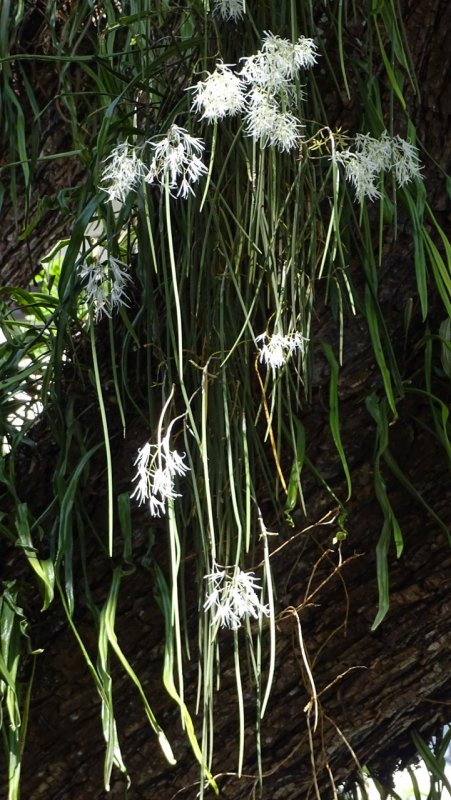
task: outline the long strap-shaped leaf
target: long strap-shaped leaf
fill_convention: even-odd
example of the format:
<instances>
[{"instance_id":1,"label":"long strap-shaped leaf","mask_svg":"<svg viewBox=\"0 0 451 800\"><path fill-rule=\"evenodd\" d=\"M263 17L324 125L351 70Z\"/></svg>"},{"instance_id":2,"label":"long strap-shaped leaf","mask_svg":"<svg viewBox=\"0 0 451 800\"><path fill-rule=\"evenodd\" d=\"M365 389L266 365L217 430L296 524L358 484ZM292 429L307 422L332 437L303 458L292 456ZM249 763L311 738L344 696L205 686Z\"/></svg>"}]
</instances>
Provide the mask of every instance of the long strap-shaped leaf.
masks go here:
<instances>
[{"instance_id":1,"label":"long strap-shaped leaf","mask_svg":"<svg viewBox=\"0 0 451 800\"><path fill-rule=\"evenodd\" d=\"M346 479L348 492L347 501L351 496L352 490L352 486L350 474L341 438L340 429L338 401L338 383L339 367L331 346L323 342L322 346L331 370L330 378L329 399L329 422L330 428L335 445L338 452Z\"/></svg>"},{"instance_id":2,"label":"long strap-shaped leaf","mask_svg":"<svg viewBox=\"0 0 451 800\"><path fill-rule=\"evenodd\" d=\"M65 593L56 576L56 583L59 590L62 603L69 625L81 650L86 664L95 684L102 703L101 716L103 733L106 745L104 764L104 781L105 789L109 792L109 783L113 765L117 767L122 772L127 775L127 771L123 761L118 740L112 700L111 681L107 659L107 638L101 630L99 634L99 670L95 667L86 649L78 631L74 623L72 613Z\"/></svg>"},{"instance_id":3,"label":"long strap-shaped leaf","mask_svg":"<svg viewBox=\"0 0 451 800\"><path fill-rule=\"evenodd\" d=\"M157 565L153 565L153 573L155 577L159 592L158 598L164 615L166 632L165 639L163 682L170 697L179 705L189 741L195 756L201 766L208 781L214 791L218 796L219 792L216 782L205 761L200 747L197 740L192 719L187 707L178 694L173 677L173 662L174 660L171 616L170 594L166 581L162 572Z\"/></svg>"},{"instance_id":4,"label":"long strap-shaped leaf","mask_svg":"<svg viewBox=\"0 0 451 800\"><path fill-rule=\"evenodd\" d=\"M114 651L125 671L137 688L142 700L145 711L151 726L157 735L160 746L166 758L171 765L176 763L169 741L158 723L145 695L141 682L120 647L117 638L114 628L118 596L122 572L121 568L116 568L113 574L113 578L109 594L100 616L100 627L105 626L105 630L109 643Z\"/></svg>"},{"instance_id":5,"label":"long strap-shaped leaf","mask_svg":"<svg viewBox=\"0 0 451 800\"><path fill-rule=\"evenodd\" d=\"M388 422L385 399L380 402L377 395L373 394L366 398L366 405L367 409L375 421L377 426L376 443L374 465L374 477L375 493L384 515L384 521L382 531L376 548L377 576L379 599L379 609L372 626L372 630L376 629L383 620L389 608L388 552L392 533L395 544L397 556L401 555L403 547L403 538L401 530L389 500L384 479L380 467L380 462L388 448L389 437L388 432Z\"/></svg>"},{"instance_id":6,"label":"long strap-shaped leaf","mask_svg":"<svg viewBox=\"0 0 451 800\"><path fill-rule=\"evenodd\" d=\"M28 509L26 503L20 503L17 508L16 526L18 535L18 540L17 544L22 547L25 555L28 561L40 580L41 586L44 596L43 606L42 610L46 610L52 601L54 593L54 584L55 576L53 563L51 559L40 560L37 555L36 550L32 542L28 518Z\"/></svg>"}]
</instances>

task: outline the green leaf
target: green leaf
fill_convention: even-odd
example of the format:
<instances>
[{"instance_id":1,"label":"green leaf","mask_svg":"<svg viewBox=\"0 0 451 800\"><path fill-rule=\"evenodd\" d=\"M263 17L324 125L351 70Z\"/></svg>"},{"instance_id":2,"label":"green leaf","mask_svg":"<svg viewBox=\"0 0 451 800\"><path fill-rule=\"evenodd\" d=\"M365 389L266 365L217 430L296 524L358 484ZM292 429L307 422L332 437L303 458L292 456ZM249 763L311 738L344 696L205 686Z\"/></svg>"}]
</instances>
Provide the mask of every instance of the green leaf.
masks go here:
<instances>
[{"instance_id":1,"label":"green leaf","mask_svg":"<svg viewBox=\"0 0 451 800\"><path fill-rule=\"evenodd\" d=\"M100 618L100 635L105 636L109 644L112 648L126 673L137 688L148 719L152 728L157 735L159 744L165 757L170 764L175 764L176 762L169 742L158 722L149 704L141 683L130 663L124 654L118 642L117 636L115 632L115 620L118 596L121 580L122 572L120 568L116 568L114 572L109 594L101 613Z\"/></svg>"},{"instance_id":2,"label":"green leaf","mask_svg":"<svg viewBox=\"0 0 451 800\"><path fill-rule=\"evenodd\" d=\"M177 691L173 676L173 664L174 660L173 645L171 605L171 596L163 574L158 565L154 564L152 570L155 576L156 582L158 589L158 598L161 607L164 613L166 634L165 639L165 647L163 681L165 687L170 697L179 705L182 715L183 720L192 749L195 756L205 773L206 778L216 794L219 795L219 789L213 776L208 768L197 740L194 727L191 716L185 704Z\"/></svg>"},{"instance_id":3,"label":"green leaf","mask_svg":"<svg viewBox=\"0 0 451 800\"><path fill-rule=\"evenodd\" d=\"M296 507L300 489L300 482L301 472L304 465L306 441L305 436L305 429L301 421L293 416L293 422L296 429L296 451L291 470L287 490L287 498L284 510L285 519L293 526L294 524L291 513Z\"/></svg>"},{"instance_id":4,"label":"green leaf","mask_svg":"<svg viewBox=\"0 0 451 800\"><path fill-rule=\"evenodd\" d=\"M38 577L43 591L44 598L42 610L46 610L53 600L55 579L54 566L51 559L41 560L37 557L37 552L32 542L28 519L28 508L26 503L20 503L17 508L16 525L18 536L18 544L22 547L28 562Z\"/></svg>"},{"instance_id":5,"label":"green leaf","mask_svg":"<svg viewBox=\"0 0 451 800\"><path fill-rule=\"evenodd\" d=\"M348 493L346 500L350 499L352 492L352 484L348 466L342 443L340 431L338 388L339 366L334 354L331 346L326 343L322 343L323 350L325 354L330 367L329 404L329 423L334 442L338 452L346 478Z\"/></svg>"},{"instance_id":6,"label":"green leaf","mask_svg":"<svg viewBox=\"0 0 451 800\"><path fill-rule=\"evenodd\" d=\"M390 527L386 519L384 523L376 548L377 581L379 602L378 603L378 611L374 621L371 627L371 631L376 630L385 617L389 609L389 582L388 555L391 536Z\"/></svg>"},{"instance_id":7,"label":"green leaf","mask_svg":"<svg viewBox=\"0 0 451 800\"><path fill-rule=\"evenodd\" d=\"M402 553L404 543L402 533L388 497L386 486L382 474L380 465L381 459L387 452L389 441L389 429L385 399L381 401L373 394L366 398L365 402L367 409L377 424L374 464L374 483L376 496L384 516L383 526L376 549L377 575L379 598L379 609L372 627L372 631L382 622L389 608L388 552L391 536L393 536L398 559Z\"/></svg>"},{"instance_id":8,"label":"green leaf","mask_svg":"<svg viewBox=\"0 0 451 800\"><path fill-rule=\"evenodd\" d=\"M130 493L122 493L117 497L118 507L118 513L120 525L124 540L123 551L123 558L126 563L131 563L133 551L132 542L132 531L131 508Z\"/></svg>"},{"instance_id":9,"label":"green leaf","mask_svg":"<svg viewBox=\"0 0 451 800\"><path fill-rule=\"evenodd\" d=\"M441 323L439 330L439 334L442 340L441 357L441 361L443 369L448 378L451 379L451 317Z\"/></svg>"},{"instance_id":10,"label":"green leaf","mask_svg":"<svg viewBox=\"0 0 451 800\"><path fill-rule=\"evenodd\" d=\"M380 335L378 319L378 313L368 284L365 288L365 304L366 318L376 360L380 370L388 402L393 413L396 419L397 415L396 403L393 390L391 374L388 368L383 349Z\"/></svg>"}]
</instances>

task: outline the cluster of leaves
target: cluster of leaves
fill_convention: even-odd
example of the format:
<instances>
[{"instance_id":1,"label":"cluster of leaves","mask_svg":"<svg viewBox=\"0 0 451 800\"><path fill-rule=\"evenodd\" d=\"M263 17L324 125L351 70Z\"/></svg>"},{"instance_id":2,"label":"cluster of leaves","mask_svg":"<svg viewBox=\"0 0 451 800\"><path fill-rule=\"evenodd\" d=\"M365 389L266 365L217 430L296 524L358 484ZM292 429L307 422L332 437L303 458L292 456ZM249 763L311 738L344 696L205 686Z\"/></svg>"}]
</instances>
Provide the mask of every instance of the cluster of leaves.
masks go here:
<instances>
[{"instance_id":1,"label":"cluster of leaves","mask_svg":"<svg viewBox=\"0 0 451 800\"><path fill-rule=\"evenodd\" d=\"M4 2L0 24L4 140L9 144L10 195L17 208L22 194L30 202L38 160L39 129L46 112L31 86L28 61L57 68L58 90L50 111L60 107L72 148L42 158L79 158L89 173L71 200L71 235L47 257L41 292L7 287L2 291L4 342L0 345L4 451L0 476L15 525L0 520L2 534L20 546L41 587L46 611L56 591L100 696L106 749L104 783L108 788L113 765L126 773L116 726L111 685L110 654L114 653L137 688L150 723L169 762L174 762L171 746L115 633L115 617L123 571L112 558L133 559L132 468L127 491L118 492L112 440L112 420L105 394L106 374L125 439L131 419L140 421L142 436L137 461L138 499L149 503L149 525L166 532L169 556L166 574L155 560L151 568L165 621L164 686L179 709L194 755L201 767L201 790L212 784L213 690L221 670L217 641L222 634L233 637L239 714L238 775L243 765L245 727L239 637L244 631L256 697L257 737L270 695L274 668L276 625L269 539L261 509L277 521L305 512L301 476L308 467L344 518L353 487L340 431L338 384L348 318L358 311L366 320L381 387L365 399L376 428L375 491L385 518L377 550L379 607L374 626L381 622L389 607L388 552L392 539L400 555L404 542L383 481L381 462L408 485L390 454L388 426L407 390L426 394L437 435L449 455L448 412L431 386L431 337L424 340L425 366L422 382L412 388L400 371L378 301L378 273L386 227L396 225L398 203L411 221L415 248L415 270L423 320L428 318L428 293L431 283L443 306L443 316L451 316L450 245L429 208L422 180L388 182L383 171L399 169L402 145L391 145L391 157L371 172L374 206L358 191L358 206L343 169L358 157L323 109L320 74L283 73L276 102L288 104L295 131L288 148L268 131L254 136L247 105L247 128L239 116L197 114L188 90L214 72L217 64L240 64L240 57L261 52L264 30L293 43L310 36L324 70L350 94L367 78L361 61L343 54L344 2L313 10L306 4L272 2L236 13L236 4L218 3L215 16L203 2L115 2L40 4L48 50L38 56L21 50L21 31L36 9ZM105 453L106 515L104 538L96 534L99 551L111 565L111 586L103 607L93 610L99 653L94 664L73 619L78 586L73 566L74 548L92 528L83 498L92 462ZM0 659L1 690L10 774L9 800L17 798L28 697L18 681L18 664L30 649L15 585L6 584L0 614L9 633ZM52 478L56 496L38 516L19 496L14 468L15 454L31 445L32 407L48 417L60 451ZM312 365L320 350L329 366L329 422L347 489L331 487L315 468L301 418L312 397ZM184 698L182 568L186 552L185 528L192 530L189 552L197 554L200 743ZM413 79L393 3L374 3L366 33L367 68L374 53L374 30L391 97L406 112L402 78ZM371 134L367 142L415 142L415 130L406 113L403 131L384 118L378 82L372 77L363 96L357 134ZM67 400L64 362L71 363L100 419L100 442L86 416ZM316 341L315 317L325 299L339 346ZM364 267L364 290L360 296L351 283L352 252ZM337 63L331 65L321 32L325 27L336 43ZM448 332L442 329L443 371L449 375ZM268 100L273 122L279 112L272 95ZM40 553L40 540L51 541L47 558ZM236 24L242 51L236 52ZM221 634L220 622L234 629ZM219 25L221 9L228 19Z\"/></svg>"}]
</instances>

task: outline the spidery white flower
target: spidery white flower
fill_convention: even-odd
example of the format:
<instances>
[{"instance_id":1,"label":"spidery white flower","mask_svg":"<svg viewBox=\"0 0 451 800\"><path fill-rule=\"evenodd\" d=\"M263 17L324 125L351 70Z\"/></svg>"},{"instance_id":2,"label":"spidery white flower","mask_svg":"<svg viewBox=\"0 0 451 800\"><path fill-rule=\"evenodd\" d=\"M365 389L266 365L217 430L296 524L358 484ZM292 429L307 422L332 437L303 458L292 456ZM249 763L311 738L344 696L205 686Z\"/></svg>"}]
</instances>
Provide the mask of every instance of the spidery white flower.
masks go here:
<instances>
[{"instance_id":1,"label":"spidery white flower","mask_svg":"<svg viewBox=\"0 0 451 800\"><path fill-rule=\"evenodd\" d=\"M126 293L127 285L131 280L131 276L126 271L128 266L110 255L102 248L97 256L95 248L88 262L83 263L78 270L79 276L85 283L86 302L93 308L95 320L99 320L104 312L110 318L115 309L121 306L128 306L128 298Z\"/></svg>"},{"instance_id":2,"label":"spidery white flower","mask_svg":"<svg viewBox=\"0 0 451 800\"><path fill-rule=\"evenodd\" d=\"M390 137L385 130L379 139L372 137L368 134L357 134L355 138L355 152L348 148L340 152L335 152L333 159L344 166L347 180L353 184L355 191L356 199L361 202L365 197L371 200L379 199L382 195L377 185L383 172L392 172L399 187L403 186L412 180L421 178L421 167L417 148L399 136Z\"/></svg>"},{"instance_id":3,"label":"spidery white flower","mask_svg":"<svg viewBox=\"0 0 451 800\"><path fill-rule=\"evenodd\" d=\"M269 146L275 146L282 152L288 152L298 145L300 138L300 130L301 124L298 119L288 112L279 112L274 121L274 126L268 137L267 142Z\"/></svg>"},{"instance_id":4,"label":"spidery white flower","mask_svg":"<svg viewBox=\"0 0 451 800\"><path fill-rule=\"evenodd\" d=\"M368 134L356 134L355 141L355 149L357 154L371 162L375 171L379 172L388 170L392 167L393 153L393 140L385 130L379 139L372 137Z\"/></svg>"},{"instance_id":5,"label":"spidery white flower","mask_svg":"<svg viewBox=\"0 0 451 800\"><path fill-rule=\"evenodd\" d=\"M240 74L240 76L244 81L252 86L262 86L274 93L287 83L287 79L286 74L277 70L272 72L270 61L262 51L258 51L257 54L240 59L243 64Z\"/></svg>"},{"instance_id":6,"label":"spidery white flower","mask_svg":"<svg viewBox=\"0 0 451 800\"><path fill-rule=\"evenodd\" d=\"M190 136L185 129L173 124L164 138L158 143L149 142L154 151L154 155L145 179L149 183L156 181L164 186L167 180L171 190L177 189L176 196L187 197L190 192L194 194L192 184L196 183L203 174L207 173L207 168L200 157L205 149L202 139Z\"/></svg>"},{"instance_id":7,"label":"spidery white flower","mask_svg":"<svg viewBox=\"0 0 451 800\"><path fill-rule=\"evenodd\" d=\"M148 500L151 516L159 516L166 513L166 499L174 499L181 496L175 489L174 483L176 476L185 476L190 468L184 463L185 454L181 454L176 450L170 450L169 433L161 440L161 444L154 444L146 443L143 448L139 449L135 464L137 471L133 479L137 484L131 495L132 499L135 495L140 505Z\"/></svg>"},{"instance_id":8,"label":"spidery white flower","mask_svg":"<svg viewBox=\"0 0 451 800\"><path fill-rule=\"evenodd\" d=\"M242 17L245 13L245 7L244 0L213 0L213 13L220 15L223 19L236 21Z\"/></svg>"},{"instance_id":9,"label":"spidery white flower","mask_svg":"<svg viewBox=\"0 0 451 800\"><path fill-rule=\"evenodd\" d=\"M295 100L299 97L299 91L294 82L299 69L312 67L317 61L317 47L312 39L301 37L295 43L265 31L261 49L255 54L241 59L241 69L237 76L228 65L218 63L215 72L193 87L194 95L192 110L202 113L202 120L215 121L229 115L243 113L246 126L245 133L259 141L262 147L276 147L282 151L290 151L299 144L302 124L292 111Z\"/></svg>"},{"instance_id":10,"label":"spidery white flower","mask_svg":"<svg viewBox=\"0 0 451 800\"><path fill-rule=\"evenodd\" d=\"M104 169L102 175L102 183L106 185L101 187L106 191L111 202L116 201L124 203L129 193L141 179L145 173L146 169L143 163L137 155L135 149L127 143L122 143L115 148L110 156L107 160L108 164Z\"/></svg>"},{"instance_id":11,"label":"spidery white flower","mask_svg":"<svg viewBox=\"0 0 451 800\"><path fill-rule=\"evenodd\" d=\"M274 369L279 369L285 365L292 354L298 350L304 352L306 339L299 332L294 332L287 335L277 334L269 336L266 332L256 337L260 353L260 362Z\"/></svg>"},{"instance_id":12,"label":"spidery white flower","mask_svg":"<svg viewBox=\"0 0 451 800\"><path fill-rule=\"evenodd\" d=\"M414 179L422 179L421 170L421 163L419 157L418 149L410 143L397 135L392 141L393 153L393 169L398 186L402 187L407 183Z\"/></svg>"},{"instance_id":13,"label":"spidery white flower","mask_svg":"<svg viewBox=\"0 0 451 800\"><path fill-rule=\"evenodd\" d=\"M355 153L349 150L341 152L337 152L334 157L335 161L342 164L345 168L346 179L354 186L356 200L360 202L366 197L372 201L381 197L381 193L377 187L377 182L380 171L376 163L366 156L361 153Z\"/></svg>"},{"instance_id":14,"label":"spidery white flower","mask_svg":"<svg viewBox=\"0 0 451 800\"><path fill-rule=\"evenodd\" d=\"M259 141L263 147L268 146L277 147L282 151L289 151L299 144L301 123L291 112L296 95L295 79L300 69L313 66L316 61L316 46L313 40L301 36L295 44L269 32L265 32L261 50L254 55L241 59L242 65L240 77L249 85L245 115L246 127L246 134Z\"/></svg>"},{"instance_id":15,"label":"spidery white flower","mask_svg":"<svg viewBox=\"0 0 451 800\"><path fill-rule=\"evenodd\" d=\"M235 570L233 574L229 575L226 569L221 569L218 565L214 564L212 573L204 577L208 584L208 588L204 605L204 611L213 610L211 625L219 624L223 627L228 627L235 630L241 627L242 621L250 617L258 620L262 615L269 616L270 612L269 606L262 604L258 594L261 590L259 579L255 577L254 573Z\"/></svg>"},{"instance_id":16,"label":"spidery white flower","mask_svg":"<svg viewBox=\"0 0 451 800\"><path fill-rule=\"evenodd\" d=\"M246 133L256 139L267 140L273 128L275 120L279 112L277 101L269 95L267 91L259 87L255 87L249 92L247 109L245 119L247 124Z\"/></svg>"},{"instance_id":17,"label":"spidery white flower","mask_svg":"<svg viewBox=\"0 0 451 800\"><path fill-rule=\"evenodd\" d=\"M294 80L300 69L312 67L316 63L317 57L316 52L317 48L313 40L301 36L295 44L269 32L265 32L261 50L249 57L242 58L243 66L241 72L242 79L253 85L264 86L269 92L276 92Z\"/></svg>"},{"instance_id":18,"label":"spidery white flower","mask_svg":"<svg viewBox=\"0 0 451 800\"><path fill-rule=\"evenodd\" d=\"M317 47L312 39L301 36L295 43L268 32L264 32L264 38L262 46L262 51L265 55L272 69L277 71L287 79L294 80L298 71L302 68L305 69L313 67L317 61Z\"/></svg>"},{"instance_id":19,"label":"spidery white flower","mask_svg":"<svg viewBox=\"0 0 451 800\"><path fill-rule=\"evenodd\" d=\"M276 146L282 151L287 151L295 147L300 138L299 130L301 125L298 119L288 112L282 112L276 99L262 87L257 86L249 91L247 109L245 114L246 128L246 135L251 136L255 139L260 141L263 146Z\"/></svg>"},{"instance_id":20,"label":"spidery white flower","mask_svg":"<svg viewBox=\"0 0 451 800\"><path fill-rule=\"evenodd\" d=\"M227 115L234 116L245 108L244 82L231 70L229 66L222 63L218 63L214 72L203 81L198 82L196 87L192 87L195 93L191 109L202 113L201 119L206 119L210 122L224 117Z\"/></svg>"}]
</instances>

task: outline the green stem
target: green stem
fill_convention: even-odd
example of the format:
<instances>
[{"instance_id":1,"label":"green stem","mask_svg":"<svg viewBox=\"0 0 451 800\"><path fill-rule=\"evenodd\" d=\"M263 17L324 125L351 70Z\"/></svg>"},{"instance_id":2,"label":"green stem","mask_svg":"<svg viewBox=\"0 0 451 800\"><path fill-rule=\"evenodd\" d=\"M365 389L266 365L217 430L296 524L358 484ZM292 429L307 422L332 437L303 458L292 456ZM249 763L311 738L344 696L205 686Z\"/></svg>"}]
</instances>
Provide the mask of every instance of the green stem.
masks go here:
<instances>
[{"instance_id":1,"label":"green stem","mask_svg":"<svg viewBox=\"0 0 451 800\"><path fill-rule=\"evenodd\" d=\"M183 348L182 325L182 319L179 294L178 292L177 275L175 261L175 257L173 245L172 228L170 208L170 192L167 177L165 191L165 201L166 221L168 237L169 255L171 271L177 326L178 363L177 364L180 381L183 383Z\"/></svg>"}]
</instances>

